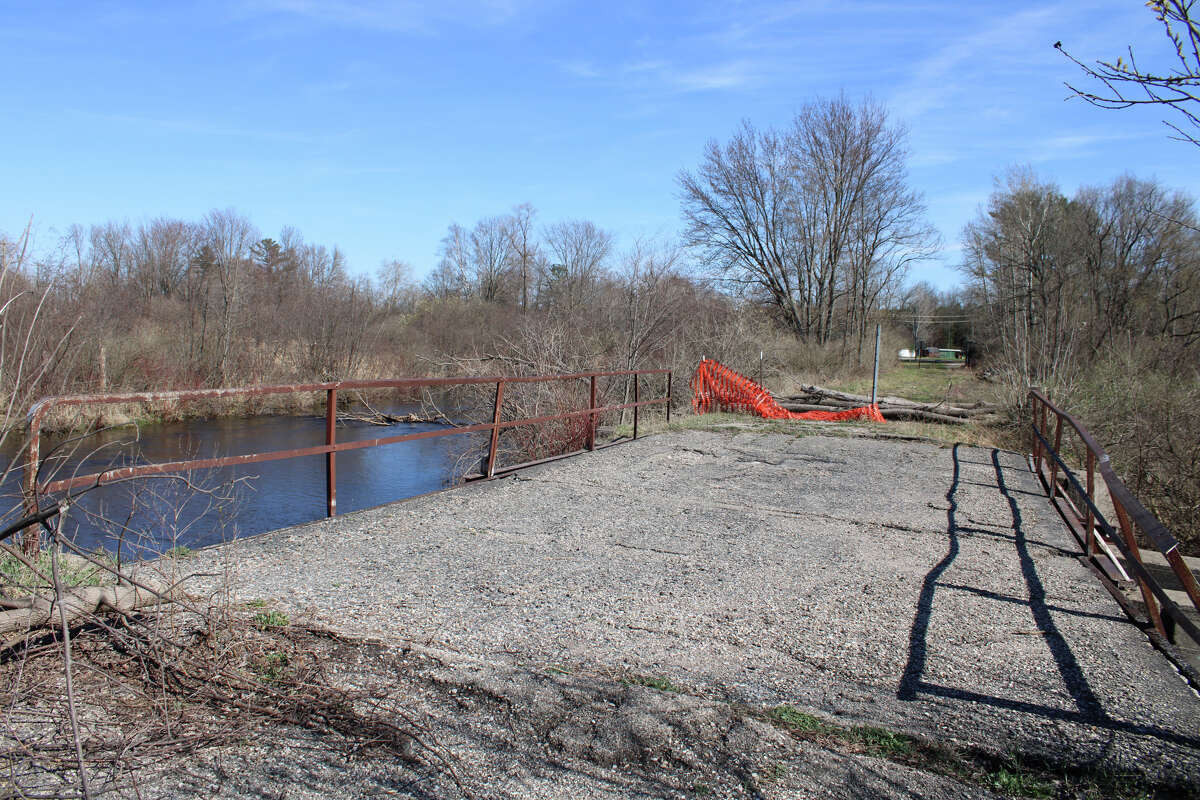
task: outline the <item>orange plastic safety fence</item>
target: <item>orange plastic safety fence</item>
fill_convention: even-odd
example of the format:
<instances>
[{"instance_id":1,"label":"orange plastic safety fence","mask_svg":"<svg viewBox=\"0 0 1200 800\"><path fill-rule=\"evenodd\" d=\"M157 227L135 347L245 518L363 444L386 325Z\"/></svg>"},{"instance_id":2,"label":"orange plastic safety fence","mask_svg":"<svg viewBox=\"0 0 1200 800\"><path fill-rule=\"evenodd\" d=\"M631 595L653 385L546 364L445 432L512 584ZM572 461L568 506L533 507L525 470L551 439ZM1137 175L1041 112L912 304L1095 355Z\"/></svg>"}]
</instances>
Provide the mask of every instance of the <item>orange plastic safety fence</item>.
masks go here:
<instances>
[{"instance_id":1,"label":"orange plastic safety fence","mask_svg":"<svg viewBox=\"0 0 1200 800\"><path fill-rule=\"evenodd\" d=\"M692 404L694 412L701 414L716 410L722 410L754 414L769 419L836 421L862 419L880 422L885 421L876 404L834 412L819 411L791 412L779 406L767 391L746 377L711 359L703 359L689 382L693 392Z\"/></svg>"}]
</instances>

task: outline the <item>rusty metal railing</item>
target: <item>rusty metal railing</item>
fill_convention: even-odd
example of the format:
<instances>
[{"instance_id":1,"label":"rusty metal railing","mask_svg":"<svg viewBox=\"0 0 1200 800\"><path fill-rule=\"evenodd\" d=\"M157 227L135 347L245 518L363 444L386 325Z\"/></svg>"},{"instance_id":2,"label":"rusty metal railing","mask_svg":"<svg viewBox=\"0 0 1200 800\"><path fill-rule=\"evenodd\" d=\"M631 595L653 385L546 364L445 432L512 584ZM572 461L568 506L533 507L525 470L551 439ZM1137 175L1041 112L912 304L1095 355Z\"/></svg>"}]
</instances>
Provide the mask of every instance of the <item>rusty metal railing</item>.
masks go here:
<instances>
[{"instance_id":1,"label":"rusty metal railing","mask_svg":"<svg viewBox=\"0 0 1200 800\"><path fill-rule=\"evenodd\" d=\"M1143 563L1136 535L1138 529L1167 561L1193 605L1200 613L1200 596L1195 579L1179 552L1179 543L1167 528L1144 507L1113 471L1108 454L1075 417L1054 406L1037 388L1030 391L1032 422L1032 455L1035 471L1042 480L1049 496L1089 559L1110 584L1119 568L1112 550L1113 544L1124 555L1125 567L1139 586L1150 623L1169 641L1175 641L1175 626L1184 629L1193 640L1200 644L1200 630L1179 608ZM1084 485L1063 458L1063 434L1072 432L1084 446ZM1106 519L1096 503L1096 471L1103 479L1117 519L1116 528ZM1049 440L1051 415L1054 419L1053 443Z\"/></svg>"},{"instance_id":2,"label":"rusty metal railing","mask_svg":"<svg viewBox=\"0 0 1200 800\"><path fill-rule=\"evenodd\" d=\"M672 371L665 369L652 369L518 377L502 376L447 378L408 378L239 387L217 389L60 396L41 399L28 411L29 443L25 458L23 487L26 513L37 513L39 496L133 478L249 464L323 454L326 458L327 515L333 517L337 510L336 453L344 451L440 437L490 432L488 452L479 478L492 478L496 475L499 435L503 429L577 418L587 418L586 450L595 450L598 419L604 413L632 409L634 439L638 436L639 411L642 407L666 404L666 420L670 421L672 393ZM42 483L39 477L42 461L40 453L42 424L52 409L68 406L92 406L140 403L160 403L325 392L325 444L311 447L121 467ZM337 392L495 384L494 405L490 422L354 441L336 442ZM505 387L514 384L586 381L590 384L588 407L549 415L504 420L501 416ZM633 401L605 406L596 406L598 377L633 377ZM642 376L665 375L665 395L644 400L639 396ZM506 472L525 465L511 465Z\"/></svg>"}]
</instances>

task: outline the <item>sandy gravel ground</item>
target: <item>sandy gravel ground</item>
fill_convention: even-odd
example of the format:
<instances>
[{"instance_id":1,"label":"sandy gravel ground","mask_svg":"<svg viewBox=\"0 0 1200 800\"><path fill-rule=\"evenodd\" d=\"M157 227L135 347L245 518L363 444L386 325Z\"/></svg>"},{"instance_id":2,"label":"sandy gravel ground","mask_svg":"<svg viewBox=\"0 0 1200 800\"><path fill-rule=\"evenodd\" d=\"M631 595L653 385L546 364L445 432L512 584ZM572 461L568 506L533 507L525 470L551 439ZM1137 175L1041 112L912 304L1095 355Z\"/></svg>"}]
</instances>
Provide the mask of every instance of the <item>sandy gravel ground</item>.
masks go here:
<instances>
[{"instance_id":1,"label":"sandy gravel ground","mask_svg":"<svg viewBox=\"0 0 1200 800\"><path fill-rule=\"evenodd\" d=\"M1067 766L1135 772L1171 785L1200 787L1200 699L1130 623L1083 564L1018 453L840 437L691 431L659 435L484 484L269 534L199 553L190 567L201 573L229 573L238 594L373 640L404 663L388 667L462 760L464 779L480 797L710 796L829 797L978 797L988 792L889 762L799 743L730 709L788 704L846 724L881 725L936 740L1042 757ZM327 754L287 759L274 775L250 749L186 766L194 791L215 796L330 796L441 796L451 790L400 765L338 762ZM682 694L629 684L667 678ZM288 742L262 742L263 756L303 742L299 735Z\"/></svg>"}]
</instances>

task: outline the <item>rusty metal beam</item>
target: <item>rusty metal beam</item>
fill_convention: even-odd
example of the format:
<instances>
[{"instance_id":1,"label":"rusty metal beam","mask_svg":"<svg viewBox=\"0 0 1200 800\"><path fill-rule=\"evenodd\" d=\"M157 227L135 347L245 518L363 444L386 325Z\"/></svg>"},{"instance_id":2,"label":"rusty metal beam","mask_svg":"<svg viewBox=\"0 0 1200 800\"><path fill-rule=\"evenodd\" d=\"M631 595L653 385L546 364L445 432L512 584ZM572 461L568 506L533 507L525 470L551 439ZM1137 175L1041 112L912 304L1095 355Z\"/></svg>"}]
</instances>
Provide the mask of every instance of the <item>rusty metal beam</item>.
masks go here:
<instances>
[{"instance_id":1,"label":"rusty metal beam","mask_svg":"<svg viewBox=\"0 0 1200 800\"><path fill-rule=\"evenodd\" d=\"M1195 608L1200 612L1200 589L1179 552L1179 543L1163 523L1144 507L1112 469L1109 456L1104 449L1074 416L1055 406L1039 391L1035 389L1030 392L1035 444L1034 453L1050 461L1050 482L1047 488L1051 501L1058 507L1056 479L1058 467L1086 505L1085 532L1088 555L1095 558L1094 529L1098 526L1123 553L1143 595L1149 619L1158 631L1170 639L1171 628L1178 624L1200 644L1200 631L1182 615L1160 585L1142 565L1134 530L1140 529L1153 546L1165 557ZM1064 424L1074 431L1086 449L1086 486L1082 486L1062 457L1061 439ZM1094 471L1097 467L1105 483L1118 518L1116 527L1107 522L1095 504ZM1046 437L1048 412L1056 417L1055 441L1052 446Z\"/></svg>"},{"instance_id":2,"label":"rusty metal beam","mask_svg":"<svg viewBox=\"0 0 1200 800\"><path fill-rule=\"evenodd\" d=\"M326 454L326 475L327 517L336 517L337 502L336 495L336 452L330 449ZM327 391L326 408L326 445L332 447L336 442L337 388L332 388Z\"/></svg>"}]
</instances>

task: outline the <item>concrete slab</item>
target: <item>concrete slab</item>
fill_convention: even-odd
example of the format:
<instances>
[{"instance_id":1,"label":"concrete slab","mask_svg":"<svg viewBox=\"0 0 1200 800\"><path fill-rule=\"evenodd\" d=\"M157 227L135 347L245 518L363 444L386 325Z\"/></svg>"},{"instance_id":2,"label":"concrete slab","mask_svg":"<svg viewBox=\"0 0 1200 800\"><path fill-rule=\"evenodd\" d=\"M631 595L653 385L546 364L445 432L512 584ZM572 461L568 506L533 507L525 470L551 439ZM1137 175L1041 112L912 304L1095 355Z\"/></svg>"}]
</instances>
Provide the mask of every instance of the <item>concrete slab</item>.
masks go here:
<instances>
[{"instance_id":1,"label":"concrete slab","mask_svg":"<svg viewBox=\"0 0 1200 800\"><path fill-rule=\"evenodd\" d=\"M880 724L933 738L1141 774L1173 784L1200 785L1200 699L1130 623L1084 565L1019 453L855 438L692 431L659 435L485 484L265 535L197 554L197 572L231 569L238 592L312 614L338 629L461 656L470 663L665 677L704 697L754 704L790 704L854 723Z\"/></svg>"}]
</instances>

